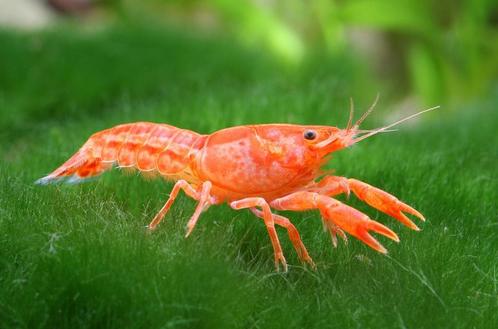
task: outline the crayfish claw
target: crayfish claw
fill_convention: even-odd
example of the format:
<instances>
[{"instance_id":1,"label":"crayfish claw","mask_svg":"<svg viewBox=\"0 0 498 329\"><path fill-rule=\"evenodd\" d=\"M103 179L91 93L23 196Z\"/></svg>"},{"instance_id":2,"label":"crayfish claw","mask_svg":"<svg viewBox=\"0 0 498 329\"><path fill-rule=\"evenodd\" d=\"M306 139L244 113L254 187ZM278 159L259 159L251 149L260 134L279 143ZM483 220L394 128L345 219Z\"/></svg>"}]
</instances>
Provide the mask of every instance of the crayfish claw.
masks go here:
<instances>
[{"instance_id":1,"label":"crayfish claw","mask_svg":"<svg viewBox=\"0 0 498 329\"><path fill-rule=\"evenodd\" d=\"M400 240L396 233L387 227L375 221L371 220L368 222L367 229L369 230L382 235L396 242L400 242Z\"/></svg>"},{"instance_id":2,"label":"crayfish claw","mask_svg":"<svg viewBox=\"0 0 498 329\"><path fill-rule=\"evenodd\" d=\"M358 232L357 237L363 242L373 249L383 254L387 254L387 249L381 244L365 230Z\"/></svg>"},{"instance_id":3,"label":"crayfish claw","mask_svg":"<svg viewBox=\"0 0 498 329\"><path fill-rule=\"evenodd\" d=\"M401 210L417 217L421 220L425 222L426 220L424 216L422 214L412 207L404 203L399 201Z\"/></svg>"},{"instance_id":4,"label":"crayfish claw","mask_svg":"<svg viewBox=\"0 0 498 329\"><path fill-rule=\"evenodd\" d=\"M411 229L415 230L416 231L420 231L420 228L415 224L403 213L399 210L393 210L395 211L389 210L391 211L386 211L387 214L395 218L400 222Z\"/></svg>"},{"instance_id":5,"label":"crayfish claw","mask_svg":"<svg viewBox=\"0 0 498 329\"><path fill-rule=\"evenodd\" d=\"M355 209L336 200L322 198L322 201L326 207L321 210L323 216L331 235L334 246L337 244L337 234L346 240L345 232L349 233L363 242L378 252L385 254L387 251L369 232L380 234L396 242L400 241L396 233L387 227L380 223L370 219L368 216Z\"/></svg>"},{"instance_id":6,"label":"crayfish claw","mask_svg":"<svg viewBox=\"0 0 498 329\"><path fill-rule=\"evenodd\" d=\"M416 231L420 231L420 228L411 221L403 212L408 213L417 217L423 221L425 221L425 217L419 212L413 208L402 202L392 195L382 190L355 179L349 179L350 186L354 194L360 199L364 201L371 206L393 217L406 226Z\"/></svg>"}]
</instances>

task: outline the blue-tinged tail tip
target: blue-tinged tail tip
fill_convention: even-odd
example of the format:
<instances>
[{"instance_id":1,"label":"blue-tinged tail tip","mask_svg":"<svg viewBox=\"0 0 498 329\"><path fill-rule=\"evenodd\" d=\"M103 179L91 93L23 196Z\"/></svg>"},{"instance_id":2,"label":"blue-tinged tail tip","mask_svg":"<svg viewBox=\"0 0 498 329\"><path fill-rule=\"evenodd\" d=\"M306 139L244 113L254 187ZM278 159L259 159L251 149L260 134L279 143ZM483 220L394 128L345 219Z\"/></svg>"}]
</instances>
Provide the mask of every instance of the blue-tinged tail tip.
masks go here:
<instances>
[{"instance_id":1,"label":"blue-tinged tail tip","mask_svg":"<svg viewBox=\"0 0 498 329\"><path fill-rule=\"evenodd\" d=\"M34 184L41 185L55 184L60 183L64 183L73 185L81 183L92 179L96 177L86 178L82 178L77 175L66 176L56 177L49 175L44 177L43 177L35 181Z\"/></svg>"},{"instance_id":2,"label":"blue-tinged tail tip","mask_svg":"<svg viewBox=\"0 0 498 329\"><path fill-rule=\"evenodd\" d=\"M61 179L53 177L51 177L50 175L41 178L35 181L34 184L39 185L49 185L47 184L55 183Z\"/></svg>"},{"instance_id":3,"label":"blue-tinged tail tip","mask_svg":"<svg viewBox=\"0 0 498 329\"><path fill-rule=\"evenodd\" d=\"M39 185L47 185L50 181L50 180L47 175L46 177L43 177L35 181L34 184Z\"/></svg>"}]
</instances>

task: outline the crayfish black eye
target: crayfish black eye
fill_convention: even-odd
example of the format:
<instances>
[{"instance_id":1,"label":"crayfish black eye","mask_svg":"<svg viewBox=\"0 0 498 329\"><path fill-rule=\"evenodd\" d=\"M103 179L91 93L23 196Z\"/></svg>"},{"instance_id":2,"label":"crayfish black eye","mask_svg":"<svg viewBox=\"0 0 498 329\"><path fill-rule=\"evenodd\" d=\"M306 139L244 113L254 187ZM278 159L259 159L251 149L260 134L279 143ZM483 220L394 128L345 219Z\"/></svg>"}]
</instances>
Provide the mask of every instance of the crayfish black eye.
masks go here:
<instances>
[{"instance_id":1,"label":"crayfish black eye","mask_svg":"<svg viewBox=\"0 0 498 329\"><path fill-rule=\"evenodd\" d=\"M315 131L313 130L306 130L304 133L304 138L308 140L313 140L315 139L317 135Z\"/></svg>"}]
</instances>

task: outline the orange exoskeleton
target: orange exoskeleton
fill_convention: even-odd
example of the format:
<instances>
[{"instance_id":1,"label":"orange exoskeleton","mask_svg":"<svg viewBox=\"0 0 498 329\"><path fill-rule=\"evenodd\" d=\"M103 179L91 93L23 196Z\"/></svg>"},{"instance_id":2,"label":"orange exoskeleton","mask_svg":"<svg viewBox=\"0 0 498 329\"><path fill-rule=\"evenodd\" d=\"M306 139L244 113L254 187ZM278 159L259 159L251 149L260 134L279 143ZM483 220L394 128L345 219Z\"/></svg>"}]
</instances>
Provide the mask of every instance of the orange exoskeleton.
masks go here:
<instances>
[{"instance_id":1,"label":"orange exoskeleton","mask_svg":"<svg viewBox=\"0 0 498 329\"><path fill-rule=\"evenodd\" d=\"M374 106L353 125L351 116L346 129L328 126L310 126L287 124L272 124L237 126L217 131L207 136L168 125L143 122L120 125L94 134L71 158L49 175L38 180L39 185L67 179L72 183L99 175L114 166L125 168L133 167L144 173L154 173L176 182L167 201L148 226L151 231L159 224L172 205L180 190L199 202L187 225L186 237L192 232L202 212L210 206L227 202L234 209L249 209L265 223L273 248L276 268L288 269L274 224L284 227L301 260L315 267L294 225L285 217L272 213L272 209L301 211L311 209L318 209L335 245L337 235L345 239L345 231L379 252L386 253L386 249L368 232L375 232L398 242L399 238L393 231L359 211L333 198L337 194L351 192L371 206L393 217L415 231L419 229L404 213L410 214L424 220L421 213L386 192L355 179L323 174L320 168L331 153L348 147L366 138L386 130L397 124L434 108L423 111L385 127L369 131L359 130L359 125Z\"/></svg>"}]
</instances>

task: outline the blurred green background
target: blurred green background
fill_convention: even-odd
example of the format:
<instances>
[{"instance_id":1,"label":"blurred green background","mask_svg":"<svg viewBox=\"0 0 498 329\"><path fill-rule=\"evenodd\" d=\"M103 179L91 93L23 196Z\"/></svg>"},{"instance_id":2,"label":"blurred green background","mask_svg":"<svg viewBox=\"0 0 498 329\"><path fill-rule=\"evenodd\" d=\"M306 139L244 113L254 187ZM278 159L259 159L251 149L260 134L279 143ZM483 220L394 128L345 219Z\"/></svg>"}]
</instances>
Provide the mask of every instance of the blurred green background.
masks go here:
<instances>
[{"instance_id":1,"label":"blurred green background","mask_svg":"<svg viewBox=\"0 0 498 329\"><path fill-rule=\"evenodd\" d=\"M202 39L224 39L249 52L262 54L281 70L291 74L310 66L314 67L312 73L338 77L341 73L327 68L330 63L346 62L349 83L348 94L356 98L369 92L368 97L378 92L399 108L411 107L416 108L438 104L449 111L468 101L485 95L496 88L498 72L498 8L495 0L453 1L433 1L351 0L347 1L315 0L306 1L298 0L245 0L241 1L219 0L206 1L186 0L54 0L40 1L20 0L16 6L11 2L4 2L0 19L12 26L31 29L67 30L59 24L77 25L89 35L101 35L112 26L154 26L157 33L178 32L194 35ZM3 87L9 86L8 78L14 79L16 72L3 71ZM50 50L38 45L37 51L43 56ZM145 52L161 53L159 49L141 49ZM117 46L114 52L123 51ZM99 86L84 86L89 89ZM147 78L138 76L138 80Z\"/></svg>"},{"instance_id":2,"label":"blurred green background","mask_svg":"<svg viewBox=\"0 0 498 329\"><path fill-rule=\"evenodd\" d=\"M46 0L0 1L0 328L448 328L498 328L498 218L496 202L498 198L498 13L496 1L324 1L274 1ZM387 190L422 212L428 219L420 232L413 232L354 198L338 197L399 233L401 244L380 239L390 252L386 258L353 239L335 249L321 227L318 212L285 213L294 222L319 269L316 273L300 264L284 231L277 229L291 270L286 274L274 272L271 247L264 226L247 211L235 212L225 205L210 208L201 218L192 236L184 240L185 225L196 203L182 195L154 235L146 233L145 227L166 199L172 183L112 171L93 182L77 185L33 186L33 182L65 161L92 133L124 122L143 121L163 122L204 133L239 124L283 122L345 126L349 115L349 97L355 100L357 117L370 105L378 92L381 100L362 128L370 129L438 104L442 108L399 126L398 131L372 138L336 154L327 166L341 176L353 177Z\"/></svg>"}]
</instances>

